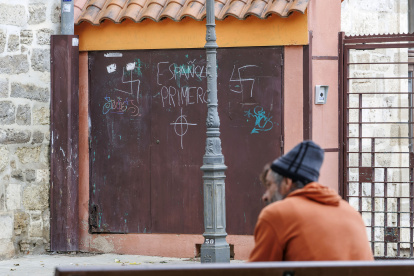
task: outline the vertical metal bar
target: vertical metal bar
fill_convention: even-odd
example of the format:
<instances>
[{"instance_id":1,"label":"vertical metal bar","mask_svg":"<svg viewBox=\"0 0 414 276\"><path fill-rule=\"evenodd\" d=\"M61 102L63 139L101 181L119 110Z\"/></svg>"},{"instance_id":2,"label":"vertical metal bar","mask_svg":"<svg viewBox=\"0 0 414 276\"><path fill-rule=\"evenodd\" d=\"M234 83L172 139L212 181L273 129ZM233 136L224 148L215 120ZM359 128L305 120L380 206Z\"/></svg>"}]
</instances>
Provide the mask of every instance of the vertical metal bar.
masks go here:
<instances>
[{"instance_id":1,"label":"vertical metal bar","mask_svg":"<svg viewBox=\"0 0 414 276\"><path fill-rule=\"evenodd\" d=\"M214 0L207 0L206 5L206 44L205 44L207 60L207 89L208 99L207 103L208 111L206 123L207 129L206 149L201 169L204 173L203 179L204 197L204 224L205 230L204 235L204 242L201 247L201 263L214 262L230 262L230 248L226 240L226 235L225 188L225 171L227 168L224 164L224 157L222 153L219 127L220 123L218 111L217 86L217 62L216 55L218 46L216 42L215 23Z\"/></svg>"},{"instance_id":2,"label":"vertical metal bar","mask_svg":"<svg viewBox=\"0 0 414 276\"><path fill-rule=\"evenodd\" d=\"M313 36L312 31L309 31L309 45L303 47L303 104L304 108L303 115L303 140L312 140L312 108L313 104L312 99L312 40Z\"/></svg>"},{"instance_id":3,"label":"vertical metal bar","mask_svg":"<svg viewBox=\"0 0 414 276\"><path fill-rule=\"evenodd\" d=\"M61 34L64 35L73 35L74 33L74 0L61 0Z\"/></svg>"},{"instance_id":4,"label":"vertical metal bar","mask_svg":"<svg viewBox=\"0 0 414 276\"><path fill-rule=\"evenodd\" d=\"M388 196L387 189L388 189L387 185L388 171L386 167L384 169L384 228L383 230L385 234L385 230L388 224L388 202ZM387 243L385 239L384 240L384 256L387 256Z\"/></svg>"},{"instance_id":5,"label":"vertical metal bar","mask_svg":"<svg viewBox=\"0 0 414 276\"><path fill-rule=\"evenodd\" d=\"M400 209L400 197L397 197L397 223L398 237L400 237L400 233L401 228L400 219L401 216L400 215L401 210ZM399 238L397 242L397 257L400 257L400 238Z\"/></svg>"},{"instance_id":6,"label":"vertical metal bar","mask_svg":"<svg viewBox=\"0 0 414 276\"><path fill-rule=\"evenodd\" d=\"M346 140L344 137L344 110L346 110L343 105L344 101L343 99L344 95L344 50L344 43L343 41L345 36L345 32L339 32L338 37L338 89L339 93L338 98L338 123L339 129L338 144L339 152L338 156L339 160L338 182L339 194L343 197L341 198L346 198L347 194L345 193L344 180L344 157L346 154L344 151L344 145Z\"/></svg>"},{"instance_id":7,"label":"vertical metal bar","mask_svg":"<svg viewBox=\"0 0 414 276\"><path fill-rule=\"evenodd\" d=\"M374 241L375 237L375 194L374 183L371 183L371 241ZM371 141L371 166L374 167L375 167L375 138L372 138ZM372 176L371 181L374 182L375 182L375 170L376 169L372 168Z\"/></svg>"},{"instance_id":8,"label":"vertical metal bar","mask_svg":"<svg viewBox=\"0 0 414 276\"><path fill-rule=\"evenodd\" d=\"M345 124L344 135L345 149L343 154L343 158L345 166L345 171L343 175L343 180L346 190L345 196L347 201L349 201L349 154L346 152L349 152L349 138L345 138L349 136L349 123L348 125L349 117L349 111L347 108L349 105L349 92L348 71L348 67L347 63L349 62L349 49L344 46L344 71L343 75L344 99L343 109L344 107L344 116Z\"/></svg>"},{"instance_id":9,"label":"vertical metal bar","mask_svg":"<svg viewBox=\"0 0 414 276\"><path fill-rule=\"evenodd\" d=\"M359 137L358 142L359 140L358 162L358 166L361 167L362 167L362 123L362 108L361 110L362 104L362 94L359 94L359 112L358 117ZM359 178L359 211L362 212L362 182Z\"/></svg>"},{"instance_id":10,"label":"vertical metal bar","mask_svg":"<svg viewBox=\"0 0 414 276\"><path fill-rule=\"evenodd\" d=\"M409 200L410 204L409 208L410 214L410 256L412 259L413 255L413 218L414 220L413 213L413 200L414 196L413 191L413 168L411 162L411 157L410 159L410 165L409 172L410 170L409 184L410 198Z\"/></svg>"}]
</instances>

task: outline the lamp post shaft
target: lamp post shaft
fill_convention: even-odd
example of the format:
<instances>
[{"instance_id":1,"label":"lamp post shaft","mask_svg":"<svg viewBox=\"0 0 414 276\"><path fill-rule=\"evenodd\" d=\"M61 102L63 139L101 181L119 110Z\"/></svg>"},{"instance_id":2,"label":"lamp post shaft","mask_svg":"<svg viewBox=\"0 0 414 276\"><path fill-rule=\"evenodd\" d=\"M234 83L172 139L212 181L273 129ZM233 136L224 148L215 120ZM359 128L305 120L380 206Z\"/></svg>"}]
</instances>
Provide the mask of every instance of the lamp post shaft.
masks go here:
<instances>
[{"instance_id":1,"label":"lamp post shaft","mask_svg":"<svg viewBox=\"0 0 414 276\"><path fill-rule=\"evenodd\" d=\"M206 5L206 25L207 29L205 46L207 59L207 87L208 99L207 104L208 110L206 123L207 127L206 149L201 169L204 173L203 179L204 201L204 224L205 230L204 235L204 242L201 247L201 263L216 262L230 262L230 249L226 239L226 228L225 195L225 171L227 168L224 163L224 157L222 153L219 127L220 123L218 112L217 87L217 66L216 59L217 47L215 29L214 0L207 0Z\"/></svg>"}]
</instances>

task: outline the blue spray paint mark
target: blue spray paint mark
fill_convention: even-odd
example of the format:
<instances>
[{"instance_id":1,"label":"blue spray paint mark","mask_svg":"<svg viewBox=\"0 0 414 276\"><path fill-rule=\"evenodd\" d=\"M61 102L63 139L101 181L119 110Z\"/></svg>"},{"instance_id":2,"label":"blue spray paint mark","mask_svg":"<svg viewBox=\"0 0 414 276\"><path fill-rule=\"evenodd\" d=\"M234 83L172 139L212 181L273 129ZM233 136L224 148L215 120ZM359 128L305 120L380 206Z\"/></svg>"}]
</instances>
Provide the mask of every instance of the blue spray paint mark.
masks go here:
<instances>
[{"instance_id":1,"label":"blue spray paint mark","mask_svg":"<svg viewBox=\"0 0 414 276\"><path fill-rule=\"evenodd\" d=\"M101 225L102 217L102 213L98 213L99 220L98 221L98 226L100 229Z\"/></svg>"},{"instance_id":2,"label":"blue spray paint mark","mask_svg":"<svg viewBox=\"0 0 414 276\"><path fill-rule=\"evenodd\" d=\"M110 159L110 155L108 155L108 159Z\"/></svg>"},{"instance_id":3,"label":"blue spray paint mark","mask_svg":"<svg viewBox=\"0 0 414 276\"><path fill-rule=\"evenodd\" d=\"M271 121L272 117L270 114L266 115L265 112L261 106L256 106L253 111L253 113L252 114L251 110L245 111L245 116L249 118L254 118L255 120L255 125L251 133L251 134L256 133L268 131L272 129L273 127L273 122Z\"/></svg>"}]
</instances>

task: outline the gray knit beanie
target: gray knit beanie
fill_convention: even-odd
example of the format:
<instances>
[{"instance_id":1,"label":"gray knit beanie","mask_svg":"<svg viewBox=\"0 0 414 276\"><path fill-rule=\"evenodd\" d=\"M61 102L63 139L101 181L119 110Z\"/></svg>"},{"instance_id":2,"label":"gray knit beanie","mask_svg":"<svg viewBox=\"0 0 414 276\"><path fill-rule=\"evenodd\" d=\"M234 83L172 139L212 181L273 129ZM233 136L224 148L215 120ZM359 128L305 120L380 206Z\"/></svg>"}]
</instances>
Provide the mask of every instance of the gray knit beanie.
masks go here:
<instances>
[{"instance_id":1,"label":"gray knit beanie","mask_svg":"<svg viewBox=\"0 0 414 276\"><path fill-rule=\"evenodd\" d=\"M285 177L291 178L293 181L300 180L306 184L308 183L317 181L319 177L319 171L321 167L324 157L324 151L316 144L312 141L308 140L302 142L296 146L290 151L277 159L272 163L271 168L274 171Z\"/></svg>"}]
</instances>

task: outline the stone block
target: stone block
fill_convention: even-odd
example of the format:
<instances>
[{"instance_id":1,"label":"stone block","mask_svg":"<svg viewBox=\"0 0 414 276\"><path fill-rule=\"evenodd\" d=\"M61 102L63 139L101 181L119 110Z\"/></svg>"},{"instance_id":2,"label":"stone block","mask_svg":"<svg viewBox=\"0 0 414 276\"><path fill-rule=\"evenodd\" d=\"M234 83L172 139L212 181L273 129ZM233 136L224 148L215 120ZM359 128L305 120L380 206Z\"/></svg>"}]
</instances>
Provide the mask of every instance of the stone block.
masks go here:
<instances>
[{"instance_id":1,"label":"stone block","mask_svg":"<svg viewBox=\"0 0 414 276\"><path fill-rule=\"evenodd\" d=\"M45 140L48 142L50 142L50 131L47 131L45 134Z\"/></svg>"},{"instance_id":2,"label":"stone block","mask_svg":"<svg viewBox=\"0 0 414 276\"><path fill-rule=\"evenodd\" d=\"M50 123L50 109L45 107L41 107L33 110L33 124L36 125L49 125Z\"/></svg>"},{"instance_id":3,"label":"stone block","mask_svg":"<svg viewBox=\"0 0 414 276\"><path fill-rule=\"evenodd\" d=\"M27 73L29 70L29 64L28 60L27 55L11 55L13 56L8 56L0 57L0 74L16 74Z\"/></svg>"},{"instance_id":4,"label":"stone block","mask_svg":"<svg viewBox=\"0 0 414 276\"><path fill-rule=\"evenodd\" d=\"M50 70L50 50L48 49L33 49L31 59L32 65L33 70L43 72L49 72Z\"/></svg>"},{"instance_id":5,"label":"stone block","mask_svg":"<svg viewBox=\"0 0 414 276\"><path fill-rule=\"evenodd\" d=\"M0 144L17 144L26 143L30 142L31 132L27 130L7 129L0 129Z\"/></svg>"},{"instance_id":6,"label":"stone block","mask_svg":"<svg viewBox=\"0 0 414 276\"><path fill-rule=\"evenodd\" d=\"M33 31L31 30L21 30L20 33L20 43L23 44L27 45L31 45L33 40Z\"/></svg>"},{"instance_id":7,"label":"stone block","mask_svg":"<svg viewBox=\"0 0 414 276\"><path fill-rule=\"evenodd\" d=\"M48 208L49 206L49 188L48 184L40 184L38 185L34 184L32 185L26 186L26 187L23 192L23 206L28 210L44 210Z\"/></svg>"},{"instance_id":8,"label":"stone block","mask_svg":"<svg viewBox=\"0 0 414 276\"><path fill-rule=\"evenodd\" d=\"M51 19L52 23L60 23L61 21L61 12L60 3L54 3L51 10Z\"/></svg>"},{"instance_id":9,"label":"stone block","mask_svg":"<svg viewBox=\"0 0 414 276\"><path fill-rule=\"evenodd\" d=\"M12 83L11 86L11 97L20 98L24 98L43 102L47 102L49 99L49 92L47 88L43 88L35 85L34 84L30 84Z\"/></svg>"},{"instance_id":10,"label":"stone block","mask_svg":"<svg viewBox=\"0 0 414 276\"><path fill-rule=\"evenodd\" d=\"M41 148L40 146L36 147L19 147L16 151L16 155L21 163L24 164L31 163L35 163L39 162L40 158Z\"/></svg>"},{"instance_id":11,"label":"stone block","mask_svg":"<svg viewBox=\"0 0 414 276\"><path fill-rule=\"evenodd\" d=\"M1 30L0 31L0 53L4 52L6 44L6 35L5 31Z\"/></svg>"},{"instance_id":12,"label":"stone block","mask_svg":"<svg viewBox=\"0 0 414 276\"><path fill-rule=\"evenodd\" d=\"M13 216L10 214L4 214L0 215L0 230L1 228L0 235L0 239L9 239L13 238L13 233L14 225Z\"/></svg>"},{"instance_id":13,"label":"stone block","mask_svg":"<svg viewBox=\"0 0 414 276\"><path fill-rule=\"evenodd\" d=\"M43 228L42 221L35 221L37 222L32 222L30 223L29 232L29 236L32 237L43 237Z\"/></svg>"},{"instance_id":14,"label":"stone block","mask_svg":"<svg viewBox=\"0 0 414 276\"><path fill-rule=\"evenodd\" d=\"M44 4L40 3L34 3L29 5L29 19L28 23L33 25L45 22L46 18L46 7Z\"/></svg>"},{"instance_id":15,"label":"stone block","mask_svg":"<svg viewBox=\"0 0 414 276\"><path fill-rule=\"evenodd\" d=\"M42 238L32 238L30 239L25 239L21 241L20 242L19 244L21 252L22 252L26 254L32 253L30 254L43 254L45 251L45 246Z\"/></svg>"},{"instance_id":16,"label":"stone block","mask_svg":"<svg viewBox=\"0 0 414 276\"><path fill-rule=\"evenodd\" d=\"M9 89L8 87L9 83L8 79L3 78L1 79L0 80L0 98L5 98L9 96Z\"/></svg>"},{"instance_id":17,"label":"stone block","mask_svg":"<svg viewBox=\"0 0 414 276\"><path fill-rule=\"evenodd\" d=\"M19 51L19 47L20 45L19 40L19 36L17 35L11 34L10 36L9 34L7 50L9 52L14 52Z\"/></svg>"},{"instance_id":18,"label":"stone block","mask_svg":"<svg viewBox=\"0 0 414 276\"><path fill-rule=\"evenodd\" d=\"M7 125L14 124L15 122L15 113L16 109L14 104L12 102L8 101L0 101L0 125Z\"/></svg>"},{"instance_id":19,"label":"stone block","mask_svg":"<svg viewBox=\"0 0 414 276\"><path fill-rule=\"evenodd\" d=\"M29 223L29 218L28 214L22 211L16 211L14 217L14 229L15 235L20 235L23 233L27 232L27 226Z\"/></svg>"},{"instance_id":20,"label":"stone block","mask_svg":"<svg viewBox=\"0 0 414 276\"><path fill-rule=\"evenodd\" d=\"M44 138L44 134L40 131L34 131L32 137L32 143L42 143Z\"/></svg>"},{"instance_id":21,"label":"stone block","mask_svg":"<svg viewBox=\"0 0 414 276\"><path fill-rule=\"evenodd\" d=\"M4 171L8 166L9 162L9 151L7 147L3 146L4 147L0 147L0 173Z\"/></svg>"},{"instance_id":22,"label":"stone block","mask_svg":"<svg viewBox=\"0 0 414 276\"><path fill-rule=\"evenodd\" d=\"M23 181L24 180L23 173L21 169L16 169L11 172L11 176L14 180L15 179L19 181Z\"/></svg>"},{"instance_id":23,"label":"stone block","mask_svg":"<svg viewBox=\"0 0 414 276\"><path fill-rule=\"evenodd\" d=\"M50 212L47 208L43 213L42 215L43 223L43 236L45 244L50 242Z\"/></svg>"},{"instance_id":24,"label":"stone block","mask_svg":"<svg viewBox=\"0 0 414 276\"><path fill-rule=\"evenodd\" d=\"M4 185L3 186L2 181L3 183L8 182L7 177L6 175L0 183L0 211L1 211L5 210L6 204L5 206L6 193Z\"/></svg>"},{"instance_id":25,"label":"stone block","mask_svg":"<svg viewBox=\"0 0 414 276\"><path fill-rule=\"evenodd\" d=\"M27 24L27 16L24 5L14 5L0 4L0 20L1 24L6 25L10 25L22 27Z\"/></svg>"},{"instance_id":26,"label":"stone block","mask_svg":"<svg viewBox=\"0 0 414 276\"><path fill-rule=\"evenodd\" d=\"M29 104L25 104L27 105L19 105L17 109L16 118L16 123L19 125L30 125L31 123L31 109Z\"/></svg>"},{"instance_id":27,"label":"stone block","mask_svg":"<svg viewBox=\"0 0 414 276\"><path fill-rule=\"evenodd\" d=\"M54 33L55 32L51 29L43 28L45 29L39 29L41 30L37 31L37 44L42 45L50 45L50 38Z\"/></svg>"},{"instance_id":28,"label":"stone block","mask_svg":"<svg viewBox=\"0 0 414 276\"><path fill-rule=\"evenodd\" d=\"M49 183L50 177L50 173L49 169L38 169L40 170L36 170L36 182L41 183Z\"/></svg>"},{"instance_id":29,"label":"stone block","mask_svg":"<svg viewBox=\"0 0 414 276\"><path fill-rule=\"evenodd\" d=\"M27 49L29 48L23 45L21 45L21 53L26 54L27 54L29 49Z\"/></svg>"},{"instance_id":30,"label":"stone block","mask_svg":"<svg viewBox=\"0 0 414 276\"><path fill-rule=\"evenodd\" d=\"M28 169L25 171L26 177L26 181L28 182L32 182L36 180L36 171L33 169Z\"/></svg>"},{"instance_id":31,"label":"stone block","mask_svg":"<svg viewBox=\"0 0 414 276\"><path fill-rule=\"evenodd\" d=\"M5 259L9 259L15 256L15 250L14 245L11 239L0 239L0 260Z\"/></svg>"},{"instance_id":32,"label":"stone block","mask_svg":"<svg viewBox=\"0 0 414 276\"><path fill-rule=\"evenodd\" d=\"M32 211L28 213L30 213L30 215L31 223L37 221L41 221L42 219L42 212L40 211Z\"/></svg>"},{"instance_id":33,"label":"stone block","mask_svg":"<svg viewBox=\"0 0 414 276\"><path fill-rule=\"evenodd\" d=\"M41 155L41 159L40 160L42 165L44 165L48 167L50 166L50 147L44 147Z\"/></svg>"},{"instance_id":34,"label":"stone block","mask_svg":"<svg viewBox=\"0 0 414 276\"><path fill-rule=\"evenodd\" d=\"M10 184L7 186L6 197L6 205L8 210L16 210L21 209L21 185L19 184Z\"/></svg>"}]
</instances>

